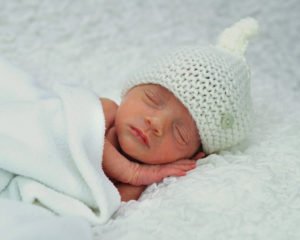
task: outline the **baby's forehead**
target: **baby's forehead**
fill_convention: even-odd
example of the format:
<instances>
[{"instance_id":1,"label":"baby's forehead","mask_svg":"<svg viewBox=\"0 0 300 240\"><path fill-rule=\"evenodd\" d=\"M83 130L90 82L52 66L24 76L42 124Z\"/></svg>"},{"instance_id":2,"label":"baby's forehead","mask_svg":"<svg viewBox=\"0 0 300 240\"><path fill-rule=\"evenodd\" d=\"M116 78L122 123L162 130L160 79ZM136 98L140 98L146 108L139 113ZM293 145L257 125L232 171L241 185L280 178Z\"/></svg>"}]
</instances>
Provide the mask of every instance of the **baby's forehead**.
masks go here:
<instances>
[{"instance_id":1,"label":"baby's forehead","mask_svg":"<svg viewBox=\"0 0 300 240\"><path fill-rule=\"evenodd\" d=\"M146 90L152 91L154 93L158 96L165 99L166 100L170 100L168 99L173 98L177 100L181 103L181 101L167 88L161 85L157 84L149 83L145 83L147 84L141 84L137 86L139 91L143 91L144 92Z\"/></svg>"},{"instance_id":2,"label":"baby's forehead","mask_svg":"<svg viewBox=\"0 0 300 240\"><path fill-rule=\"evenodd\" d=\"M159 84L149 83L145 83L143 84L137 85L136 87L140 89L148 88L146 87L152 88L158 91L162 91L166 92L171 93L167 88Z\"/></svg>"}]
</instances>

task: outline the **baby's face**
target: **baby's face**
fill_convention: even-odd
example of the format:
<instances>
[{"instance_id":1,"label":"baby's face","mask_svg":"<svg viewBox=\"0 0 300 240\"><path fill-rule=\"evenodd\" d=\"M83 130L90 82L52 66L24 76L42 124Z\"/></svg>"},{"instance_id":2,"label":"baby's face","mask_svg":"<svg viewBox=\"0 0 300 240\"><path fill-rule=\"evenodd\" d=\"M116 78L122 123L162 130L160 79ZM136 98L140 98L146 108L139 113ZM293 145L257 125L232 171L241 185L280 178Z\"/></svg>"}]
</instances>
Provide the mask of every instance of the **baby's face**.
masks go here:
<instances>
[{"instance_id":1,"label":"baby's face","mask_svg":"<svg viewBox=\"0 0 300 240\"><path fill-rule=\"evenodd\" d=\"M135 159L145 163L154 164L168 163L185 158L190 158L196 152L200 145L200 140L195 122L185 107L172 93L162 86L153 84L145 84L134 87L130 90L123 99L118 109L115 120L115 126L120 146L125 153Z\"/></svg>"}]
</instances>

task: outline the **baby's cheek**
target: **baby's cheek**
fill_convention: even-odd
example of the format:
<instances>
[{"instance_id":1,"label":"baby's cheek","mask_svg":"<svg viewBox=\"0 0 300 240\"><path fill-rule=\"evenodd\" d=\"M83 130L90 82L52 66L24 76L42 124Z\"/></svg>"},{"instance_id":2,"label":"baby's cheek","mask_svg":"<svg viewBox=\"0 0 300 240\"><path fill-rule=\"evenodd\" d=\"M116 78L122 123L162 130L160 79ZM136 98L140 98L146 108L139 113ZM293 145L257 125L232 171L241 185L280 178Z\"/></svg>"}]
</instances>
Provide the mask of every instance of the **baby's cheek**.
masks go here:
<instances>
[{"instance_id":1,"label":"baby's cheek","mask_svg":"<svg viewBox=\"0 0 300 240\"><path fill-rule=\"evenodd\" d=\"M158 160L159 158L160 163L167 163L175 161L178 159L179 159L179 153L178 151L172 142L165 142L165 144L160 145L160 146L157 152L156 153Z\"/></svg>"}]
</instances>

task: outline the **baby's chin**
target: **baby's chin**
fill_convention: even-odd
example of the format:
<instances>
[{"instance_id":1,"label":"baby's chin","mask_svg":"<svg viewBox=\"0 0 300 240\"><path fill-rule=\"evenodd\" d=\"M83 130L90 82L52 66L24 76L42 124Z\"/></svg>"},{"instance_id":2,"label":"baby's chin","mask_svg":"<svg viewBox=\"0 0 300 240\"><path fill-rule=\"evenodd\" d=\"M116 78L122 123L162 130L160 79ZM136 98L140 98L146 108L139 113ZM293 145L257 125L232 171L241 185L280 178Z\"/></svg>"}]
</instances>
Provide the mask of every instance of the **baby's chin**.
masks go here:
<instances>
[{"instance_id":1,"label":"baby's chin","mask_svg":"<svg viewBox=\"0 0 300 240\"><path fill-rule=\"evenodd\" d=\"M127 151L121 147L122 155L124 155L128 160L139 163L146 164L160 164L160 163L156 161L152 158L153 159L149 159L146 157L139 156L136 152L132 153L132 151Z\"/></svg>"},{"instance_id":2,"label":"baby's chin","mask_svg":"<svg viewBox=\"0 0 300 240\"><path fill-rule=\"evenodd\" d=\"M128 160L139 163L148 163L144 161L135 154L131 154L131 151L125 151L121 146L122 155L126 157Z\"/></svg>"},{"instance_id":3,"label":"baby's chin","mask_svg":"<svg viewBox=\"0 0 300 240\"><path fill-rule=\"evenodd\" d=\"M136 162L142 163L146 163L142 157L138 155L137 151L136 151L134 146L128 146L128 143L122 141L122 139L119 139L119 144L122 155L123 155L128 159L131 161ZM126 141L125 139L124 141Z\"/></svg>"}]
</instances>

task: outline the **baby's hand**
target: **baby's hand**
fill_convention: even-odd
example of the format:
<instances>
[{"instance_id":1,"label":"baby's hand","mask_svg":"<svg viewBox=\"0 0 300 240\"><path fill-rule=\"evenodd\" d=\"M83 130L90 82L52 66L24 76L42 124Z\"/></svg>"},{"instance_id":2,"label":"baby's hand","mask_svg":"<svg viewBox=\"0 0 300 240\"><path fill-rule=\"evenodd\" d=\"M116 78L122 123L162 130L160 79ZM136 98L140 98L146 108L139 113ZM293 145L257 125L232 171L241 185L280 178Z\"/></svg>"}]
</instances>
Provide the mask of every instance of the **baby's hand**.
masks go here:
<instances>
[{"instance_id":1,"label":"baby's hand","mask_svg":"<svg viewBox=\"0 0 300 240\"><path fill-rule=\"evenodd\" d=\"M182 176L186 175L186 172L196 167L196 159L202 158L206 154L202 153L198 154L192 159L184 159L176 161L171 163L158 165L154 165L142 164L130 161L125 157L117 151L116 147L107 139L105 139L102 166L105 173L109 178L115 180L119 182L125 183L137 186L146 185L161 181L164 178L170 176Z\"/></svg>"},{"instance_id":2,"label":"baby's hand","mask_svg":"<svg viewBox=\"0 0 300 240\"><path fill-rule=\"evenodd\" d=\"M143 185L147 185L152 184L152 183L161 181L164 178L170 176L185 176L187 171L194 169L196 167L196 163L195 160L183 159L171 163L158 165L138 164L135 165L136 168L133 175L129 182L130 184L138 186Z\"/></svg>"}]
</instances>

